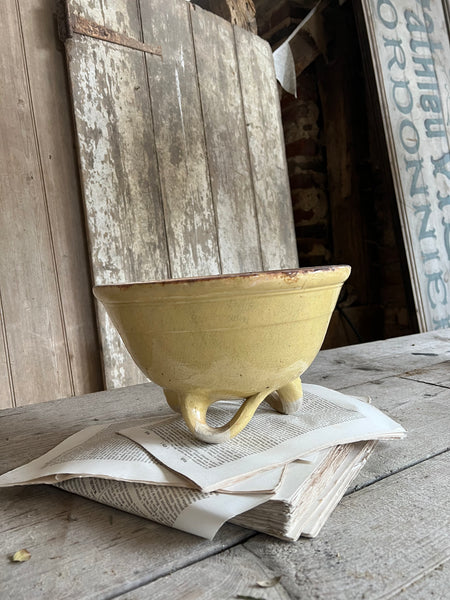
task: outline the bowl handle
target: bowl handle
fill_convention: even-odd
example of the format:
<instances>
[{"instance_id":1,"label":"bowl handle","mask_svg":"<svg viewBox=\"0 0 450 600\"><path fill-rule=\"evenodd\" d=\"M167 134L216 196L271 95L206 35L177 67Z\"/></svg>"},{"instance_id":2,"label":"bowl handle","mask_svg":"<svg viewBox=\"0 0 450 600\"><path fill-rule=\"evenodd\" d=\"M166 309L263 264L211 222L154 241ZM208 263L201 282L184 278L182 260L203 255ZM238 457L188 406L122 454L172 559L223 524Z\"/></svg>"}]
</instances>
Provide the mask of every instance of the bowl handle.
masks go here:
<instances>
[{"instance_id":1,"label":"bowl handle","mask_svg":"<svg viewBox=\"0 0 450 600\"><path fill-rule=\"evenodd\" d=\"M222 443L230 440L240 433L249 422L259 405L265 400L277 411L286 414L291 414L300 408L303 396L300 378L297 379L272 393L266 390L247 398L230 421L226 425L218 427L210 427L206 421L206 414L209 407L215 400L211 400L206 394L192 393L178 396L177 407L173 401L170 406L180 411L189 429L196 438L207 443Z\"/></svg>"}]
</instances>

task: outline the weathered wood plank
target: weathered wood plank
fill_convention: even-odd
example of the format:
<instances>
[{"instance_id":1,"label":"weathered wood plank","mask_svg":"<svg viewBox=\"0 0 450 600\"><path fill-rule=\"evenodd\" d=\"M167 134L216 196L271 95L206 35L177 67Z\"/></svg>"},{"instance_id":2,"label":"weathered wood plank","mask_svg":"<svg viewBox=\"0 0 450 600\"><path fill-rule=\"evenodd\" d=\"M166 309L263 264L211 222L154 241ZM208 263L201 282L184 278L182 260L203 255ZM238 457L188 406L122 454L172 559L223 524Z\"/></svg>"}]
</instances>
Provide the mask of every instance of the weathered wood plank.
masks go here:
<instances>
[{"instance_id":1,"label":"weathered wood plank","mask_svg":"<svg viewBox=\"0 0 450 600\"><path fill-rule=\"evenodd\" d=\"M427 383L450 388L450 360L443 363L438 364L432 367L419 368L405 373L401 376L408 378Z\"/></svg>"},{"instance_id":2,"label":"weathered wood plank","mask_svg":"<svg viewBox=\"0 0 450 600\"><path fill-rule=\"evenodd\" d=\"M8 562L0 573L1 587L20 599L22 592L37 598L59 597L68 590L75 597L99 598L120 595L239 543L253 534L232 526L224 527L214 542L206 542L49 487L0 489L0 508L3 527L0 545L4 557L24 546L32 553L32 560L20 571ZM449 490L447 452L384 479L344 499L317 540L288 544L258 535L258 544L247 548L260 559L249 563L246 551L242 556L242 569L247 565L256 574L260 567L268 574L283 575L282 588L292 597L297 597L300 584L308 592L318 589L331 598L357 598L357 584L369 585L373 582L375 593L381 589L383 574L387 573L386 589L390 592L442 562L442 538L434 537L447 525L443 520ZM78 397L76 402L66 399L0 412L0 473L43 453L74 431L95 423L126 420L144 416L150 408L162 414L168 410L161 390L151 383ZM407 440L380 444L363 471L365 484L437 451L448 430L448 389L400 377L383 378L379 383L370 382L370 371L367 385L358 385L347 391L360 395L371 393L375 404L405 424L409 431ZM406 369L399 364L402 353L399 339L356 346L351 350L363 355L366 350L379 361L398 355L396 366L400 375ZM408 353L412 345L420 351L431 347L443 332L435 332L420 336L409 336L403 340ZM219 568L220 561L202 564L196 574ZM407 514L412 527L405 528L401 517ZM235 567L239 563L239 550L230 559ZM400 567L393 569L393 555L399 561ZM329 357L342 349L318 354ZM351 363L340 368L351 372ZM401 580L395 579L396 571L401 572ZM175 581L187 580L183 573ZM437 360L425 355L424 360ZM393 551L385 554L386 547Z\"/></svg>"},{"instance_id":3,"label":"weathered wood plank","mask_svg":"<svg viewBox=\"0 0 450 600\"><path fill-rule=\"evenodd\" d=\"M66 343L54 243L49 220L49 197L43 170L43 157L40 153L35 110L31 94L29 74L27 69L22 26L18 4L14 2L2 3L0 10L0 67L3 92L0 96L0 113L5 116L1 123L0 148L1 163L0 194L3 203L0 212L0 263L3 330L7 341L13 390L11 402L19 405L72 394L74 390L69 361L69 350Z\"/></svg>"},{"instance_id":4,"label":"weathered wood plank","mask_svg":"<svg viewBox=\"0 0 450 600\"><path fill-rule=\"evenodd\" d=\"M188 11L190 6L185 2L167 2L163 0L152 0L141 4L142 27L144 40L156 40L163 50L163 60L146 57L155 136L158 167L164 206L164 213L171 272L171 277L183 277L216 274L221 272L220 260L215 222L215 216L210 187L201 108L196 72L194 50Z\"/></svg>"},{"instance_id":5,"label":"weathered wood plank","mask_svg":"<svg viewBox=\"0 0 450 600\"><path fill-rule=\"evenodd\" d=\"M98 345L98 339L91 284L77 161L74 149L74 134L64 58L55 36L54 4L52 0L19 1L25 55L33 105L42 174L45 187L50 229L53 245L65 339L74 395L96 391L102 388L102 375ZM64 390L63 395L68 395L71 390ZM48 373L42 373L40 377L46 377Z\"/></svg>"},{"instance_id":6,"label":"weathered wood plank","mask_svg":"<svg viewBox=\"0 0 450 600\"><path fill-rule=\"evenodd\" d=\"M401 424L407 431L406 439L396 442L380 442L364 469L357 477L352 485L356 487L364 486L397 471L450 449L450 418L448 407L450 393L448 388L427 384L400 377L391 377L346 388L345 393L370 397L374 406L379 408Z\"/></svg>"},{"instance_id":7,"label":"weathered wood plank","mask_svg":"<svg viewBox=\"0 0 450 600\"><path fill-rule=\"evenodd\" d=\"M263 127L253 127L250 143L247 135L233 28L229 23L180 0L166 6L162 0L133 4L118 0L114 2L68 0L69 13L92 21L133 39L162 46L162 58L74 33L66 43L72 87L93 274L95 284L236 272L296 266L296 255L278 104L273 67L266 45L254 35L246 40L246 47L265 45L265 55L258 56L257 80L267 90L265 100L272 105L254 111L248 91L244 90L249 116L265 119ZM145 380L130 359L103 310L98 307L107 387L128 385ZM251 75L250 66L242 59L242 77ZM255 206L254 181L259 186L258 211ZM249 156L249 144L254 156L254 180ZM269 116L273 108L278 117L271 124ZM261 257L261 242L264 246L264 263Z\"/></svg>"},{"instance_id":8,"label":"weathered wood plank","mask_svg":"<svg viewBox=\"0 0 450 600\"><path fill-rule=\"evenodd\" d=\"M297 268L298 263L292 207L285 152L280 108L271 48L268 43L236 26L234 32L248 141L255 194L257 217L262 256L262 269Z\"/></svg>"},{"instance_id":9,"label":"weathered wood plank","mask_svg":"<svg viewBox=\"0 0 450 600\"><path fill-rule=\"evenodd\" d=\"M253 0L190 0L195 4L205 9L246 30L257 33L257 27L256 12Z\"/></svg>"},{"instance_id":10,"label":"weathered wood plank","mask_svg":"<svg viewBox=\"0 0 450 600\"><path fill-rule=\"evenodd\" d=\"M450 562L448 561L444 564L438 565L422 576L415 581L406 586L403 586L396 594L391 597L397 600L428 600L433 597L445 599L448 594L450 587Z\"/></svg>"},{"instance_id":11,"label":"weathered wood plank","mask_svg":"<svg viewBox=\"0 0 450 600\"><path fill-rule=\"evenodd\" d=\"M256 216L255 199L241 94L233 31L232 26L224 20L193 5L189 5L191 17L199 85L203 114L212 193L216 210L217 232L223 273L254 271L262 270L261 250Z\"/></svg>"},{"instance_id":12,"label":"weathered wood plank","mask_svg":"<svg viewBox=\"0 0 450 600\"><path fill-rule=\"evenodd\" d=\"M84 190L93 274L95 284L114 283L168 278L169 273L163 214L155 153L151 109L148 94L147 75L143 53L88 38L80 39L72 38L66 45L71 75ZM120 386L145 380L126 350L104 311L98 308L107 386Z\"/></svg>"},{"instance_id":13,"label":"weathered wood plank","mask_svg":"<svg viewBox=\"0 0 450 600\"><path fill-rule=\"evenodd\" d=\"M137 2L129 2L129 0L65 0L70 14L79 17L92 21L99 24L120 34L135 38L140 40L141 28L139 11L137 6Z\"/></svg>"},{"instance_id":14,"label":"weathered wood plank","mask_svg":"<svg viewBox=\"0 0 450 600\"><path fill-rule=\"evenodd\" d=\"M447 98L448 92L447 60L450 53L450 45L441 2L419 4L410 0L405 0L396 4L364 0L362 4L371 50L393 175L420 329L426 331L450 326L450 310L448 300L450 293L450 246L449 242L450 222L450 172L447 164L450 159Z\"/></svg>"},{"instance_id":15,"label":"weathered wood plank","mask_svg":"<svg viewBox=\"0 0 450 600\"><path fill-rule=\"evenodd\" d=\"M303 377L306 382L315 383L335 389L340 389L361 383L381 379L393 375L398 375L416 368L422 368L448 361L450 357L450 328L430 333L426 336L417 334L373 342L362 345L358 344L340 348L322 351L314 361Z\"/></svg>"},{"instance_id":16,"label":"weathered wood plank","mask_svg":"<svg viewBox=\"0 0 450 600\"><path fill-rule=\"evenodd\" d=\"M291 597L330 598L341 600L368 598L389 598L450 558L450 524L448 512L450 452L415 466L344 498L329 519L319 537L313 540L301 540L295 544L287 544L262 536L254 537L244 545L274 572L283 574L283 586Z\"/></svg>"},{"instance_id":17,"label":"weathered wood plank","mask_svg":"<svg viewBox=\"0 0 450 600\"><path fill-rule=\"evenodd\" d=\"M284 591L281 582L272 587L264 588L259 587L257 582L264 582L280 576L266 567L255 555L244 548L238 546L178 571L124 595L119 596L121 600L138 600L151 598L155 600L166 600L169 594L172 600L182 600L191 599L199 600L243 597L273 600L287 600L291 597Z\"/></svg>"},{"instance_id":18,"label":"weathered wood plank","mask_svg":"<svg viewBox=\"0 0 450 600\"><path fill-rule=\"evenodd\" d=\"M51 487L38 486L25 488L9 488L0 490L0 553L2 557L2 568L0 574L0 588L4 598L30 599L43 600L49 598L94 599L111 598L195 561L200 560L247 539L252 532L230 525L224 526L213 543L101 505ZM24 566L9 562L7 557L25 546L31 554L31 558Z\"/></svg>"}]
</instances>

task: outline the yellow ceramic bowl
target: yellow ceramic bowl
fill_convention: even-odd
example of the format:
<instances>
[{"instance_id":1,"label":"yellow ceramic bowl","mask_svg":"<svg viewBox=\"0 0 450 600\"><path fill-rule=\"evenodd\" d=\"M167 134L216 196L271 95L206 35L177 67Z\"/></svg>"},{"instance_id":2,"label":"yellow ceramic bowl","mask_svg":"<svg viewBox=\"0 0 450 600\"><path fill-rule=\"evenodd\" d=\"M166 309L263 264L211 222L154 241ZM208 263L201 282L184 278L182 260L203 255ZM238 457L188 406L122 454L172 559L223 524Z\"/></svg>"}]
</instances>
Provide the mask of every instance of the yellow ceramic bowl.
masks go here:
<instances>
[{"instance_id":1,"label":"yellow ceramic bowl","mask_svg":"<svg viewBox=\"0 0 450 600\"><path fill-rule=\"evenodd\" d=\"M259 404L266 398L279 412L290 413L298 409L302 399L300 376L313 361L321 346L342 285L350 273L350 266L343 265L324 267L181 279L117 285L96 286L93 293L101 301L134 360L146 376L163 388L170 407L181 412L194 437L209 442L222 442L235 436L248 422ZM214 401L227 398L247 398L233 418L226 426L214 428L206 424L206 411Z\"/></svg>"}]
</instances>

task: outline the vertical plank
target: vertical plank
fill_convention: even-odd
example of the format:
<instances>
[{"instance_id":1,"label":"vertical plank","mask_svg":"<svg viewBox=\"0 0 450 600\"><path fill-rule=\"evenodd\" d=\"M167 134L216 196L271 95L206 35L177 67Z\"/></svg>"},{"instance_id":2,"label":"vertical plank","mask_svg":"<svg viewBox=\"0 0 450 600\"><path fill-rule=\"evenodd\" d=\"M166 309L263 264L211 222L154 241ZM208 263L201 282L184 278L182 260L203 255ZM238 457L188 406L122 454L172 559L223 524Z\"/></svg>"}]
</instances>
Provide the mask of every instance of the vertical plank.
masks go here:
<instances>
[{"instance_id":1,"label":"vertical plank","mask_svg":"<svg viewBox=\"0 0 450 600\"><path fill-rule=\"evenodd\" d=\"M146 56L157 152L172 277L181 277L216 274L221 272L220 259L216 232L214 207L211 194L201 109L195 66L194 50L186 2L159 0L141 2L143 40L161 45L163 54L162 60Z\"/></svg>"},{"instance_id":2,"label":"vertical plank","mask_svg":"<svg viewBox=\"0 0 450 600\"><path fill-rule=\"evenodd\" d=\"M74 147L74 138L69 95L67 85L63 49L55 36L54 9L54 0L19 0L25 54L31 92L42 173L45 184L50 229L53 242L60 300L74 394L78 395L102 389L102 377L88 259L78 169Z\"/></svg>"},{"instance_id":3,"label":"vertical plank","mask_svg":"<svg viewBox=\"0 0 450 600\"><path fill-rule=\"evenodd\" d=\"M181 0L167 4L160 0L147 0L143 3L67 0L71 13L93 21L117 32L162 48L163 58L76 34L66 43L74 106L94 280L96 284L258 270L296 265L292 248L286 249L289 197L285 194L287 182L285 158L282 152L278 103L271 59L268 53L259 62L263 86L272 77L268 101L275 101L275 121L265 139L261 134L262 128L255 127L252 147L257 165L261 215L257 210L234 34L230 24ZM142 381L101 308L99 315L108 388ZM265 263L261 256L260 227L264 229ZM255 120L263 111L269 125L271 110L261 106ZM276 190L269 193L263 188L272 180ZM263 153L271 169L263 174ZM269 73L262 73L270 63Z\"/></svg>"},{"instance_id":4,"label":"vertical plank","mask_svg":"<svg viewBox=\"0 0 450 600\"><path fill-rule=\"evenodd\" d=\"M89 38L69 39L66 45L71 76L77 130L93 273L95 284L102 284L168 278L169 271L164 222L155 152L151 109L149 100L145 61L142 53ZM107 387L115 387L137 383L144 379L125 349L118 335L101 307L99 318Z\"/></svg>"},{"instance_id":5,"label":"vertical plank","mask_svg":"<svg viewBox=\"0 0 450 600\"><path fill-rule=\"evenodd\" d=\"M240 86L235 44L232 26L220 18L193 5L189 5L191 17L199 85L204 121L212 193L216 209L218 238L223 272L228 273L262 270L261 252L248 146Z\"/></svg>"},{"instance_id":6,"label":"vertical plank","mask_svg":"<svg viewBox=\"0 0 450 600\"><path fill-rule=\"evenodd\" d=\"M71 394L74 389L65 337L63 317L59 300L58 275L55 260L55 249L49 222L47 189L43 174L24 47L23 36L17 2L10 0L0 5L0 78L3 92L0 96L0 112L3 116L0 143L1 168L0 191L2 206L0 213L0 280L4 323L9 352L11 375L13 381L15 402L20 405Z\"/></svg>"},{"instance_id":7,"label":"vertical plank","mask_svg":"<svg viewBox=\"0 0 450 600\"><path fill-rule=\"evenodd\" d=\"M261 243L263 269L296 268L298 264L295 233L282 126L280 106L271 49L268 43L239 27L234 28L244 110L256 203L258 226Z\"/></svg>"}]
</instances>

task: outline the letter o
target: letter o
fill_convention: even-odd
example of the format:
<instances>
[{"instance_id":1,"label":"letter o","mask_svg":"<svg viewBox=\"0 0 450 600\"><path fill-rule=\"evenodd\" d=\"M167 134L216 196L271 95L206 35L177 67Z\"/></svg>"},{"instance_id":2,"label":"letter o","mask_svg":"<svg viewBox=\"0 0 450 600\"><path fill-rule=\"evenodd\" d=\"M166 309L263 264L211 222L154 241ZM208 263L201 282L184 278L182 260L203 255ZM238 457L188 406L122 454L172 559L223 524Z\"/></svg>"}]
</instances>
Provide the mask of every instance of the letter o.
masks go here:
<instances>
[{"instance_id":1,"label":"letter o","mask_svg":"<svg viewBox=\"0 0 450 600\"><path fill-rule=\"evenodd\" d=\"M396 81L391 78L393 85L392 90L392 94L394 102L399 111L404 114L409 114L413 107L413 97L411 92L409 88L409 81ZM404 91L404 95L402 98L402 89Z\"/></svg>"},{"instance_id":2,"label":"letter o","mask_svg":"<svg viewBox=\"0 0 450 600\"><path fill-rule=\"evenodd\" d=\"M389 29L395 29L398 23L398 19L397 12L390 0L377 0L377 14L379 18L385 27Z\"/></svg>"}]
</instances>

